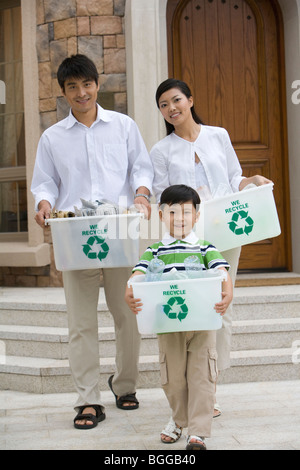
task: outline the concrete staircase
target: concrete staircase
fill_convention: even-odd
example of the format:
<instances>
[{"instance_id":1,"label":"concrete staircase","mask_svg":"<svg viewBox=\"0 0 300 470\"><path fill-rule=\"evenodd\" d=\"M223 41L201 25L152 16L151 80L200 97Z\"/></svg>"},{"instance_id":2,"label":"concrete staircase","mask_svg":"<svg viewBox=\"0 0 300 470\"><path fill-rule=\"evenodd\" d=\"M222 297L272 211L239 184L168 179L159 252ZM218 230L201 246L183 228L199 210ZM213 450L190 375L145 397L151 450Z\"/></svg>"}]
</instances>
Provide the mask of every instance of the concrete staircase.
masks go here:
<instances>
[{"instance_id":1,"label":"concrete staircase","mask_svg":"<svg viewBox=\"0 0 300 470\"><path fill-rule=\"evenodd\" d=\"M63 290L58 288L38 289L14 288L0 288L0 389L40 393L74 392L68 362L68 332ZM235 289L231 368L220 375L219 383L249 382L275 380L292 380L300 378L300 354L295 353L295 348L300 349L300 286L298 282L284 285L252 286L247 288L247 279L243 281L243 276L239 276L240 285L246 285ZM114 371L114 357L115 351L114 330L111 316L107 309L102 289L99 298L98 314L99 318L99 348L101 369L100 386L102 390L108 389L107 380ZM143 336L141 346L139 388L151 388L160 386L157 342L155 336ZM278 275L276 281L272 284L278 284ZM300 282L300 276L295 276Z\"/></svg>"}]
</instances>

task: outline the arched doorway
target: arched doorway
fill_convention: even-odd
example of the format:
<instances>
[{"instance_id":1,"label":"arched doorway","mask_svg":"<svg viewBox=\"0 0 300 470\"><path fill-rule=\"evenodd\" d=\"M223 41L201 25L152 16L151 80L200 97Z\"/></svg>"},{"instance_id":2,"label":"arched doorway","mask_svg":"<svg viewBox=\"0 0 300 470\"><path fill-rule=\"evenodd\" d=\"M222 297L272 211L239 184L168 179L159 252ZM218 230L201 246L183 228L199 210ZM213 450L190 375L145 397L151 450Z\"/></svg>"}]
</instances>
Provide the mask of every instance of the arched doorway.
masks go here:
<instances>
[{"instance_id":1,"label":"arched doorway","mask_svg":"<svg viewBox=\"0 0 300 470\"><path fill-rule=\"evenodd\" d=\"M282 231L279 237L243 247L239 269L274 269L291 270L291 264L289 193L285 90L285 75L283 45L283 28L280 8L275 0L168 0L167 9L167 23L169 75L186 81L191 87L198 112L206 124L225 127L229 133L242 166L244 175L262 174L274 181L274 193Z\"/></svg>"}]
</instances>

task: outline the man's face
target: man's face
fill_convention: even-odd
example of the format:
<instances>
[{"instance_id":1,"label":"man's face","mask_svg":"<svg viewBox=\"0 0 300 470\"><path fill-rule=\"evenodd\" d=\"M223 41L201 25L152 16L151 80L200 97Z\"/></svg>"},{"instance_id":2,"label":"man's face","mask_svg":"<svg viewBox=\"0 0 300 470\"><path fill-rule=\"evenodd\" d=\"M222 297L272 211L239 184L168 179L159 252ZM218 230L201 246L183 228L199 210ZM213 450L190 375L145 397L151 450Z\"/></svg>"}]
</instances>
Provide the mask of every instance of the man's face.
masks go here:
<instances>
[{"instance_id":1,"label":"man's face","mask_svg":"<svg viewBox=\"0 0 300 470\"><path fill-rule=\"evenodd\" d=\"M194 225L199 217L199 212L197 213L192 201L185 202L187 203L168 205L166 204L161 207L159 212L161 220L163 221L171 236L177 239L181 239L186 237L192 230Z\"/></svg>"},{"instance_id":2,"label":"man's face","mask_svg":"<svg viewBox=\"0 0 300 470\"><path fill-rule=\"evenodd\" d=\"M99 88L99 84L97 85L95 81L90 79L76 79L70 78L65 81L63 93L67 101L70 106L75 117L79 114L88 112L95 109L96 104L97 100L97 95Z\"/></svg>"}]
</instances>

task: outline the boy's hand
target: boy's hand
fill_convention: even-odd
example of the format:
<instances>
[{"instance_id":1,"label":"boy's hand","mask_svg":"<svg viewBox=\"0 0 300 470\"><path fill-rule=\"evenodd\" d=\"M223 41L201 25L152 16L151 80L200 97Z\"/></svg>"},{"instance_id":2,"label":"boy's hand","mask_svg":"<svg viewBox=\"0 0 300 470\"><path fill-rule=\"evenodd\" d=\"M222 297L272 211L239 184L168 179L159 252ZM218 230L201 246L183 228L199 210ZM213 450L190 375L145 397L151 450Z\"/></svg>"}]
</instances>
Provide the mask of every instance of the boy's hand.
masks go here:
<instances>
[{"instance_id":1,"label":"boy's hand","mask_svg":"<svg viewBox=\"0 0 300 470\"><path fill-rule=\"evenodd\" d=\"M134 314L139 314L137 313L143 309L139 307L142 307L141 299L135 299L133 295L133 291L132 287L128 287L127 285L125 293L125 300L127 304L131 310Z\"/></svg>"},{"instance_id":2,"label":"boy's hand","mask_svg":"<svg viewBox=\"0 0 300 470\"><path fill-rule=\"evenodd\" d=\"M222 301L215 304L215 308L216 312L221 314L222 317L226 312L226 311L232 300L232 295L228 292L222 292Z\"/></svg>"}]
</instances>

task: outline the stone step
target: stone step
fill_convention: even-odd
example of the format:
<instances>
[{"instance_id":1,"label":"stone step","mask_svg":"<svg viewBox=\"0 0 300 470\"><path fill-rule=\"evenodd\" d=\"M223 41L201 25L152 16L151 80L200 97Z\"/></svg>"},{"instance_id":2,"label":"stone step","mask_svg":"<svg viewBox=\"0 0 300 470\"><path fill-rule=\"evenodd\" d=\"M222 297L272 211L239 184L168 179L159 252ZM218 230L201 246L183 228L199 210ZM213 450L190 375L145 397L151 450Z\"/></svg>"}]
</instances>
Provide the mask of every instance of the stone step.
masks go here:
<instances>
[{"instance_id":1,"label":"stone step","mask_svg":"<svg viewBox=\"0 0 300 470\"><path fill-rule=\"evenodd\" d=\"M0 359L0 389L20 391L32 393L66 393L73 392L74 388L70 372L68 360L59 360L10 356ZM221 373L218 383L231 383L282 380L295 380L300 378L300 357L293 361L294 353L293 348L281 348L279 349L272 349L249 351L237 351L231 353L231 368ZM138 388L154 388L160 386L158 355L150 356L140 356L139 368L140 368ZM115 372L114 358L101 358L100 363L101 370L99 384L102 391L108 389L107 382L109 376Z\"/></svg>"},{"instance_id":2,"label":"stone step","mask_svg":"<svg viewBox=\"0 0 300 470\"><path fill-rule=\"evenodd\" d=\"M260 319L285 318L295 318L300 317L300 289L299 285L289 285L285 286L250 287L251 288L241 287L235 289L233 305L234 317L237 321ZM29 298L25 291L24 295L17 293L13 302L10 297L6 298L0 296L0 324L23 325L58 327L67 327L67 316L62 289L48 288L54 290L54 295L47 294L47 290L43 296L45 289L35 298ZM98 312L99 325L103 327L113 326L113 320L106 304L103 289L100 289ZM56 296L57 301L53 300Z\"/></svg>"},{"instance_id":3,"label":"stone step","mask_svg":"<svg viewBox=\"0 0 300 470\"><path fill-rule=\"evenodd\" d=\"M8 325L0 325L0 340L7 356L22 356L55 359L68 359L68 329L64 328ZM99 357L115 357L115 332L113 327L102 327L98 329L99 347ZM154 335L142 335L141 348L141 355L156 354L158 350L156 336Z\"/></svg>"},{"instance_id":4,"label":"stone step","mask_svg":"<svg viewBox=\"0 0 300 470\"><path fill-rule=\"evenodd\" d=\"M56 327L44 327L17 325L0 325L0 340L7 356L19 356L36 357L54 359L68 359L68 329ZM291 346L293 342L300 338L300 318L284 319L233 321L232 350L234 351L243 350L281 348L286 348ZM115 333L113 327L102 327L98 329L99 345L99 353L100 357L115 357ZM141 355L158 354L158 349L157 339L155 335L142 335L141 348Z\"/></svg>"}]
</instances>

